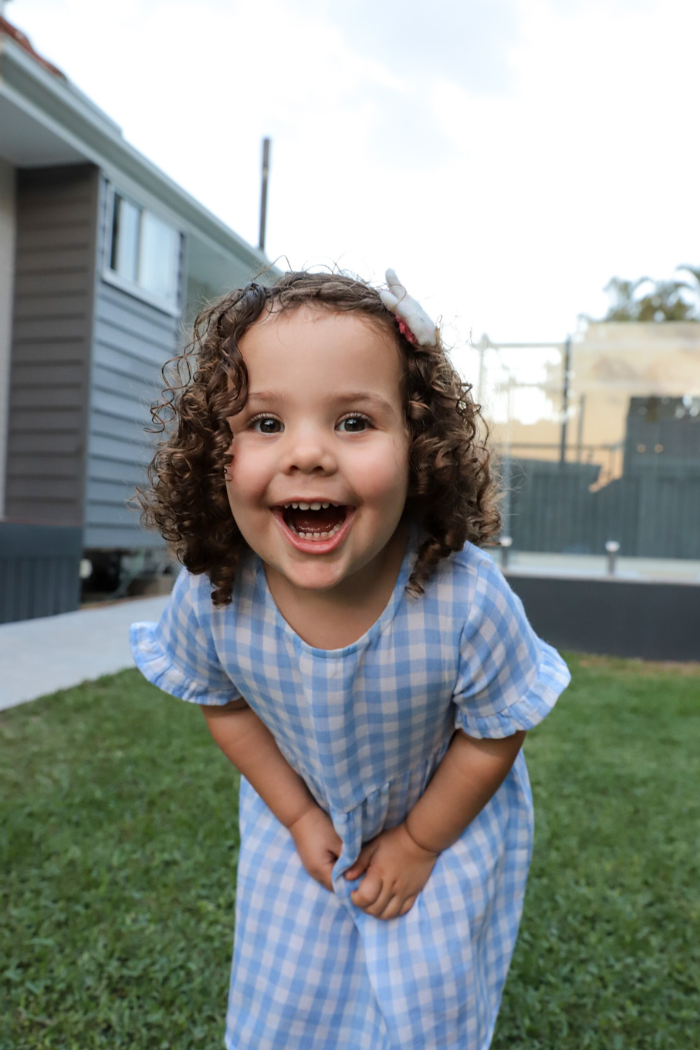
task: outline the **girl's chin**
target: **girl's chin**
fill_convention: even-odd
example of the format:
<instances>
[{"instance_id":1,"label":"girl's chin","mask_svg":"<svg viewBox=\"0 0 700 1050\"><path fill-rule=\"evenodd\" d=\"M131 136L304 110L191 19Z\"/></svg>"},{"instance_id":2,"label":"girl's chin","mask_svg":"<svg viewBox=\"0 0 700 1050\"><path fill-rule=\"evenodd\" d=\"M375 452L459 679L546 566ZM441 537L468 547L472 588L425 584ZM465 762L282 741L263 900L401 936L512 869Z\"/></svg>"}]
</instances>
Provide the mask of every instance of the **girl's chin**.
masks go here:
<instances>
[{"instance_id":1,"label":"girl's chin","mask_svg":"<svg viewBox=\"0 0 700 1050\"><path fill-rule=\"evenodd\" d=\"M283 565L272 566L267 565L268 582L271 573L283 579L287 587L300 591L311 593L330 593L343 584L346 578L345 573L330 566L323 566L319 565L313 566Z\"/></svg>"}]
</instances>

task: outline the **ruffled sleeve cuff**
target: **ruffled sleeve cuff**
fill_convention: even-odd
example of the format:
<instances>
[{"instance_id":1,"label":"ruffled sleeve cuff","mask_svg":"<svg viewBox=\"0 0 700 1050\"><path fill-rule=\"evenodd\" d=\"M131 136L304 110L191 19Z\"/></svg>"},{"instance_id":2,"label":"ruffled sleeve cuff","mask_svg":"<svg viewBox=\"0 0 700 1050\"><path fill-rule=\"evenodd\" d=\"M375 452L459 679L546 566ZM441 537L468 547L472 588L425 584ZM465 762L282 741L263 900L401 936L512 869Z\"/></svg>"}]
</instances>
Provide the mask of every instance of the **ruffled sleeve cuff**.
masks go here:
<instances>
[{"instance_id":1,"label":"ruffled sleeve cuff","mask_svg":"<svg viewBox=\"0 0 700 1050\"><path fill-rule=\"evenodd\" d=\"M130 634L131 651L137 667L147 680L170 695L198 704L221 706L241 696L232 682L230 688L213 688L195 679L175 664L171 657L161 645L155 635L158 624L149 622L139 622L131 625Z\"/></svg>"},{"instance_id":2,"label":"ruffled sleeve cuff","mask_svg":"<svg viewBox=\"0 0 700 1050\"><path fill-rule=\"evenodd\" d=\"M502 711L482 716L465 706L457 706L455 716L455 727L476 738L504 738L522 730L529 730L543 720L551 711L558 698L570 681L570 673L566 664L556 651L544 642L540 642L541 650L541 659L536 679L523 697Z\"/></svg>"}]
</instances>

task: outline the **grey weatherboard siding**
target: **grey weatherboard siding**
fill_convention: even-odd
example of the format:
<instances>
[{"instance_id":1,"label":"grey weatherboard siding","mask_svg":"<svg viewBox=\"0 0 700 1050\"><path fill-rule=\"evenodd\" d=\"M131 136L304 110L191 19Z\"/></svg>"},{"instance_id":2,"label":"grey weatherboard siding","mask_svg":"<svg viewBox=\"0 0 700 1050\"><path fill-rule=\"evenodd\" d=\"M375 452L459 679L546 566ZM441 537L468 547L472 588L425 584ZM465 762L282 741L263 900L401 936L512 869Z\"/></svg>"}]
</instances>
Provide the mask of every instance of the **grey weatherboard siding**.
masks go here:
<instances>
[{"instance_id":1,"label":"grey weatherboard siding","mask_svg":"<svg viewBox=\"0 0 700 1050\"><path fill-rule=\"evenodd\" d=\"M138 514L125 505L136 485L144 480L150 442L143 429L150 424L149 405L161 391L161 366L176 353L181 342L180 319L102 279L110 240L107 184L96 166L72 167L18 172L17 262L11 376L6 515L9 519L84 527L83 548L133 549L163 546L162 537L141 530Z\"/></svg>"},{"instance_id":2,"label":"grey weatherboard siding","mask_svg":"<svg viewBox=\"0 0 700 1050\"><path fill-rule=\"evenodd\" d=\"M144 482L146 464L150 458L148 437L143 430L151 424L150 406L162 389L161 368L177 351L181 343L179 319L103 280L101 276L109 243L108 193L103 182L101 197L90 404L87 447L85 511L85 548L131 549L163 546L160 535L141 531L138 514L125 505L136 485Z\"/></svg>"},{"instance_id":3,"label":"grey weatherboard siding","mask_svg":"<svg viewBox=\"0 0 700 1050\"><path fill-rule=\"evenodd\" d=\"M89 394L89 372L92 332L98 187L98 171L92 166L18 171L17 186L17 239L14 296L6 497L6 514L9 518L47 524L78 526L83 525L85 440Z\"/></svg>"}]
</instances>

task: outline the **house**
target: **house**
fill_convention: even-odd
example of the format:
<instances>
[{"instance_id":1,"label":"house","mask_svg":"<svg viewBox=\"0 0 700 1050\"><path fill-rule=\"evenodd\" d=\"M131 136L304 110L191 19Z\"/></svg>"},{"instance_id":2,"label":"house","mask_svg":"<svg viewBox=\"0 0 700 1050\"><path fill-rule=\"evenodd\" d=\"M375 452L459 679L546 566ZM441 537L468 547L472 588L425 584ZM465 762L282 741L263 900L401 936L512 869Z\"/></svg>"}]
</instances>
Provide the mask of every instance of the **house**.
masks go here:
<instances>
[{"instance_id":1,"label":"house","mask_svg":"<svg viewBox=\"0 0 700 1050\"><path fill-rule=\"evenodd\" d=\"M163 539L141 529L137 515L125 505L150 458L144 429L150 422L149 406L161 388L161 368L182 346L183 319L191 319L201 302L254 278L269 266L262 253L245 242L124 140L120 128L54 66L36 53L25 36L0 16L0 622L74 609L78 602L80 561L103 569L139 557L142 564L163 551Z\"/></svg>"}]
</instances>

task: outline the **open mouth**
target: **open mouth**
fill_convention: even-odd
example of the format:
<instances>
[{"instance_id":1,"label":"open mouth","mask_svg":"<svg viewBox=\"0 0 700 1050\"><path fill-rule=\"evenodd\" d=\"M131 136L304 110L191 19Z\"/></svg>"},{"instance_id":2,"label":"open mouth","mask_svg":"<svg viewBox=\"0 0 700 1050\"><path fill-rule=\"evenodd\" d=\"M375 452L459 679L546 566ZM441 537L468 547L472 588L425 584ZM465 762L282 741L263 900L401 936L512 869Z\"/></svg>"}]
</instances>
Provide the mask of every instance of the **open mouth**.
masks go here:
<instances>
[{"instance_id":1,"label":"open mouth","mask_svg":"<svg viewBox=\"0 0 700 1050\"><path fill-rule=\"evenodd\" d=\"M319 542L333 538L339 531L345 523L351 509L350 506L318 501L320 502L292 502L282 505L280 509L285 523L289 529L301 539Z\"/></svg>"}]
</instances>

